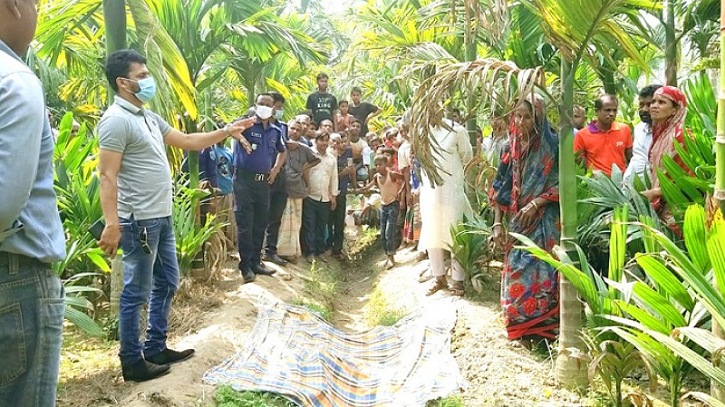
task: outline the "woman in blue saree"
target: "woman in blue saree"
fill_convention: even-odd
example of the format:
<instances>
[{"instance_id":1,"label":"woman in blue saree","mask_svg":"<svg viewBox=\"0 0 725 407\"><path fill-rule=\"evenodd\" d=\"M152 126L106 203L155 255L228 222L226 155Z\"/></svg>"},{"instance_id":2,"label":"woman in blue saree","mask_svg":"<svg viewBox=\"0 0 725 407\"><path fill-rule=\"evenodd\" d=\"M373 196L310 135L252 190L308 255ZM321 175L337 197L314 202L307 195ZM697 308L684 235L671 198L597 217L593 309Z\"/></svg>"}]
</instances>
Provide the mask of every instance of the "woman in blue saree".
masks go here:
<instances>
[{"instance_id":1,"label":"woman in blue saree","mask_svg":"<svg viewBox=\"0 0 725 407\"><path fill-rule=\"evenodd\" d=\"M507 237L509 232L525 235L540 247L548 251L558 242L560 235L558 192L558 139L550 127L546 117L542 98L535 97L521 102L514 112L514 120L509 147L503 151L492 191L495 213L493 232L494 240L506 249L502 274L501 305L509 340L534 340L544 338L554 339L558 332L559 292L558 274L552 267L525 251L513 248L515 241ZM507 228L503 226L504 214L508 215Z\"/></svg>"}]
</instances>

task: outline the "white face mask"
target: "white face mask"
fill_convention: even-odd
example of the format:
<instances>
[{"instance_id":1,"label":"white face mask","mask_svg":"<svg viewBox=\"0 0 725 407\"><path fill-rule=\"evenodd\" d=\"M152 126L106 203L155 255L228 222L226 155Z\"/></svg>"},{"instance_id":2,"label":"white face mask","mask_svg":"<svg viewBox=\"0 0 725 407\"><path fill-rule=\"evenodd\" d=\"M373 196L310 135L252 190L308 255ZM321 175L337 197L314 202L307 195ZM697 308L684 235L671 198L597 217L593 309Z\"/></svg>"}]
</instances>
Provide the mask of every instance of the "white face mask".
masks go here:
<instances>
[{"instance_id":1,"label":"white face mask","mask_svg":"<svg viewBox=\"0 0 725 407\"><path fill-rule=\"evenodd\" d=\"M256 115L261 119L264 120L268 119L272 116L273 112L273 108L268 106L256 105L255 108Z\"/></svg>"}]
</instances>

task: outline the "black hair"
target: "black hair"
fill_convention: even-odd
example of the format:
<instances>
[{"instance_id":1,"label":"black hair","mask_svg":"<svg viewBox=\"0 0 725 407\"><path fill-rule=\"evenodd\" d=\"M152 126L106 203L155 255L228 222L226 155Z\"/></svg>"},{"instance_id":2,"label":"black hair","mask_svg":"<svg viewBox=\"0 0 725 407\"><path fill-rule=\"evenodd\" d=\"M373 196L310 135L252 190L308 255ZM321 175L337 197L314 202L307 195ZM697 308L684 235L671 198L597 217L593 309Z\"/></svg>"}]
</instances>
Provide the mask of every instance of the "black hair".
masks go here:
<instances>
[{"instance_id":1,"label":"black hair","mask_svg":"<svg viewBox=\"0 0 725 407\"><path fill-rule=\"evenodd\" d=\"M654 95L655 91L662 87L662 85L656 84L652 84L644 87L640 90L638 94L639 98L644 98L651 97Z\"/></svg>"},{"instance_id":2,"label":"black hair","mask_svg":"<svg viewBox=\"0 0 725 407\"><path fill-rule=\"evenodd\" d=\"M115 80L119 77L127 77L132 63L144 64L148 63L145 57L134 50L130 49L122 49L114 52L108 56L106 60L105 73L110 86L116 93L118 90L118 86Z\"/></svg>"},{"instance_id":3,"label":"black hair","mask_svg":"<svg viewBox=\"0 0 725 407\"><path fill-rule=\"evenodd\" d=\"M272 91L271 91L267 93L270 94L272 96L274 104L275 103L280 102L283 104L287 101L286 100L280 93Z\"/></svg>"},{"instance_id":4,"label":"black hair","mask_svg":"<svg viewBox=\"0 0 725 407\"><path fill-rule=\"evenodd\" d=\"M362 124L362 121L358 119L353 117L351 121L350 120L350 124L357 123Z\"/></svg>"},{"instance_id":5,"label":"black hair","mask_svg":"<svg viewBox=\"0 0 725 407\"><path fill-rule=\"evenodd\" d=\"M351 95L353 93L358 93L362 95L362 91L360 87L353 87L351 91Z\"/></svg>"},{"instance_id":6,"label":"black hair","mask_svg":"<svg viewBox=\"0 0 725 407\"><path fill-rule=\"evenodd\" d=\"M260 97L264 96L268 96L273 99L274 102L274 97L271 93L267 92L264 92L262 93L257 94L256 98L255 99L255 103Z\"/></svg>"},{"instance_id":7,"label":"black hair","mask_svg":"<svg viewBox=\"0 0 725 407\"><path fill-rule=\"evenodd\" d=\"M340 100L338 103L338 106L342 105L344 102L344 104L348 104L349 106L349 102L348 101L343 99L344 100Z\"/></svg>"},{"instance_id":8,"label":"black hair","mask_svg":"<svg viewBox=\"0 0 725 407\"><path fill-rule=\"evenodd\" d=\"M329 79L329 77L326 73L322 72L317 75L316 79L318 82L322 79Z\"/></svg>"},{"instance_id":9,"label":"black hair","mask_svg":"<svg viewBox=\"0 0 725 407\"><path fill-rule=\"evenodd\" d=\"M606 98L610 98L618 104L618 100L616 96L611 94L606 94L602 95L596 99L594 104L595 110L600 111L603 107L604 99Z\"/></svg>"}]
</instances>

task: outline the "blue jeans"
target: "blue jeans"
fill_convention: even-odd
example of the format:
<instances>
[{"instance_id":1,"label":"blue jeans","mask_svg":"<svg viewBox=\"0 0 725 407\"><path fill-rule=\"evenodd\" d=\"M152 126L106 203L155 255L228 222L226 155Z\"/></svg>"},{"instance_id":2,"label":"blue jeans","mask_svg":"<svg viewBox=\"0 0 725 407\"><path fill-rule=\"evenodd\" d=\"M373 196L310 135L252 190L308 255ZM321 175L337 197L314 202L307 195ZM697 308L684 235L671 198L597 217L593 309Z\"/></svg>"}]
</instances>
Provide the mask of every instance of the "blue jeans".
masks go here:
<instances>
[{"instance_id":1,"label":"blue jeans","mask_svg":"<svg viewBox=\"0 0 725 407\"><path fill-rule=\"evenodd\" d=\"M398 201L395 201L387 205L383 205L381 210L380 231L383 243L383 246L387 255L395 254L398 245L397 232L397 221L400 205Z\"/></svg>"},{"instance_id":2,"label":"blue jeans","mask_svg":"<svg viewBox=\"0 0 725 407\"><path fill-rule=\"evenodd\" d=\"M62 327L64 311L64 295L62 283L50 265L24 256L0 252L0 353L2 359L0 370L0 404L10 406L55 406L62 336Z\"/></svg>"},{"instance_id":3,"label":"blue jeans","mask_svg":"<svg viewBox=\"0 0 725 407\"><path fill-rule=\"evenodd\" d=\"M123 268L123 290L120 297L119 332L120 340L120 357L122 365L130 365L140 360L145 356L153 356L165 350L169 315L173 297L179 286L179 270L173 226L171 217L139 220L120 218L122 236L121 241ZM145 342L142 347L140 340L140 312L147 301L149 314Z\"/></svg>"}]
</instances>

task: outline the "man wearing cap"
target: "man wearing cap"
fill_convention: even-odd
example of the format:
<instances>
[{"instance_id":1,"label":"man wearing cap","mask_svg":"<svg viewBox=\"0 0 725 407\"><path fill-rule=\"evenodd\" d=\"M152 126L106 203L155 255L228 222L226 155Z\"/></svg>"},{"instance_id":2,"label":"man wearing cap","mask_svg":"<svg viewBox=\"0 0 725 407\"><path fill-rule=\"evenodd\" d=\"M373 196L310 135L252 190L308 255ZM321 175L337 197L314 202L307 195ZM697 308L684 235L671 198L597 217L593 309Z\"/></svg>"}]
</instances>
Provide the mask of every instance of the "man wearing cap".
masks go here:
<instances>
[{"instance_id":1,"label":"man wearing cap","mask_svg":"<svg viewBox=\"0 0 725 407\"><path fill-rule=\"evenodd\" d=\"M261 252L269 217L270 195L270 185L274 183L286 159L286 151L281 128L275 124L273 95L261 92L257 97L254 109L256 122L242 134L249 144L234 143L234 154L235 172L234 179L235 207L238 235L238 247L240 258L239 268L245 283L254 281L257 275L272 275L275 271L265 266L261 261Z\"/></svg>"}]
</instances>

